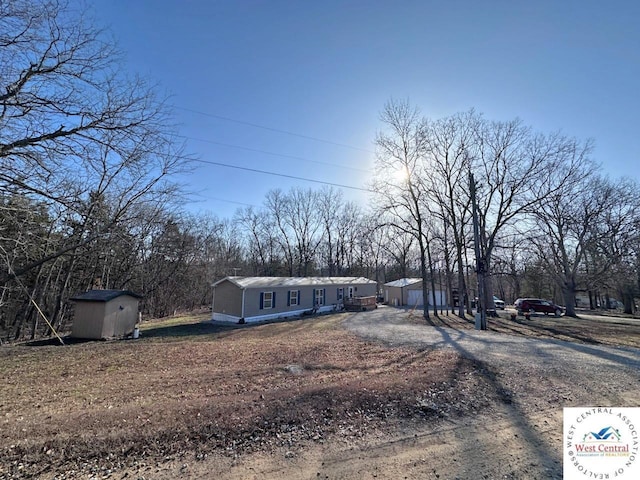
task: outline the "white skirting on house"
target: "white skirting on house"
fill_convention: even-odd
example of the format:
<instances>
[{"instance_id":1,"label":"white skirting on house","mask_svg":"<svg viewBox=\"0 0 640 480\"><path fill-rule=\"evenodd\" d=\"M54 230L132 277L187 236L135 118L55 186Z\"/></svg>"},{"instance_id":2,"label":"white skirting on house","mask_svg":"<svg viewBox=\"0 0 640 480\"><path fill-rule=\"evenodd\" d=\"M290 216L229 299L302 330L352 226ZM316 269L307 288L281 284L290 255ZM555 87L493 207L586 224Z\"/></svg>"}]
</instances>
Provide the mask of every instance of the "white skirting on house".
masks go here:
<instances>
[{"instance_id":1,"label":"white skirting on house","mask_svg":"<svg viewBox=\"0 0 640 480\"><path fill-rule=\"evenodd\" d=\"M245 323L266 321L268 320L281 319L300 316L304 312L310 309L301 309L303 310L298 310L266 314L249 317L245 317ZM212 320L219 321L237 323L240 319L240 317L214 312Z\"/></svg>"},{"instance_id":2,"label":"white skirting on house","mask_svg":"<svg viewBox=\"0 0 640 480\"><path fill-rule=\"evenodd\" d=\"M213 313L212 320L215 321L227 322L236 323L239 321L240 317L235 316L222 313L214 312Z\"/></svg>"}]
</instances>

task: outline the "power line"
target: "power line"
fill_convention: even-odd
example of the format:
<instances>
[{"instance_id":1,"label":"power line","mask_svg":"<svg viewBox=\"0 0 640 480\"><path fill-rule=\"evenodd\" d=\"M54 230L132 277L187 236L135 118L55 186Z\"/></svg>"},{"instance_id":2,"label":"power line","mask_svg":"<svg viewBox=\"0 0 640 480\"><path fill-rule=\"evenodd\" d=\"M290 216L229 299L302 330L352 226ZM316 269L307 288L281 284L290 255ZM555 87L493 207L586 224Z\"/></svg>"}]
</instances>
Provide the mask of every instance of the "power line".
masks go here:
<instances>
[{"instance_id":1,"label":"power line","mask_svg":"<svg viewBox=\"0 0 640 480\"><path fill-rule=\"evenodd\" d=\"M187 136L185 135L177 134L174 136L181 138L218 145L233 148L275 156L286 158L328 166L347 169L367 173L368 171L363 169L340 165L327 162L312 160L297 156L285 154L276 153L244 146L224 143L216 141L192 137Z\"/></svg>"},{"instance_id":2,"label":"power line","mask_svg":"<svg viewBox=\"0 0 640 480\"><path fill-rule=\"evenodd\" d=\"M223 116L178 106L174 106L174 108L193 113L230 122L251 126L252 127L285 134L296 137L303 138L323 143L361 151L369 153L375 153L373 151L363 148L341 143L310 136L275 128L257 124L250 122L235 119Z\"/></svg>"},{"instance_id":3,"label":"power line","mask_svg":"<svg viewBox=\"0 0 640 480\"><path fill-rule=\"evenodd\" d=\"M227 164L220 162L198 159L191 159L192 161L230 168L257 173L304 181L321 184L343 188L372 193L376 193L371 190L363 188L329 182L302 177L263 170Z\"/></svg>"},{"instance_id":4,"label":"power line","mask_svg":"<svg viewBox=\"0 0 640 480\"><path fill-rule=\"evenodd\" d=\"M377 193L374 191L369 189L319 180L303 177L257 169L208 160L200 159L185 155L173 154L173 157L185 160L189 162L197 162L211 165L218 166L268 175L304 181L313 183L320 184L359 191L370 193ZM145 153L160 155L164 155L166 154L150 150L145 150ZM241 202L236 202L228 200L221 200L231 203L237 203L242 204ZM254 206L249 204L243 204L243 205Z\"/></svg>"},{"instance_id":5,"label":"power line","mask_svg":"<svg viewBox=\"0 0 640 480\"><path fill-rule=\"evenodd\" d=\"M210 200L228 203L245 206L257 208L261 208L258 205L241 202L215 197L208 196L198 193L196 195L204 200Z\"/></svg>"},{"instance_id":6,"label":"power line","mask_svg":"<svg viewBox=\"0 0 640 480\"><path fill-rule=\"evenodd\" d=\"M178 159L186 160L188 162L196 162L235 169L257 173L274 176L304 181L314 183L332 186L371 193L377 193L372 190L364 188L330 182L313 179L263 170L235 165L196 158L187 155L173 154L172 157ZM166 155L163 153L151 150L144 150L145 153L159 155Z\"/></svg>"}]
</instances>

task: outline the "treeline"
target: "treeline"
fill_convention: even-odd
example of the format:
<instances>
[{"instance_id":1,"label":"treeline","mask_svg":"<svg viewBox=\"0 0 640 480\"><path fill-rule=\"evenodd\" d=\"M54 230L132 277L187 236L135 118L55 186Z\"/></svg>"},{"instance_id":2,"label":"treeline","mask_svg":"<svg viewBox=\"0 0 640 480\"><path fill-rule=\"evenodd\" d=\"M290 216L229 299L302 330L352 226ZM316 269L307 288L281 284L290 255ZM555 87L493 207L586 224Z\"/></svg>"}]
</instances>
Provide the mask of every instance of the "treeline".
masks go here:
<instances>
[{"instance_id":1,"label":"treeline","mask_svg":"<svg viewBox=\"0 0 640 480\"><path fill-rule=\"evenodd\" d=\"M127 289L143 295L142 308L145 316L158 317L209 305L211 301L211 282L228 275L341 275L385 278L385 274L399 275L412 274L408 249L401 267L390 267L386 258L396 250L383 236L389 232L375 228L372 220L355 204L343 202L339 192L331 189L313 190L294 189L286 193L275 189L268 195L263 209L248 208L238 212L234 219L220 219L210 215L190 215L136 204L131 207L127 218L113 223L109 201L95 199L91 214L79 221L75 214L52 216L49 203L33 200L27 195L2 196L0 206L2 213L2 235L0 243L6 264L2 284L0 330L2 341L10 341L52 334L52 329L64 332L70 325L72 304L68 298L92 288Z\"/></svg>"},{"instance_id":2,"label":"treeline","mask_svg":"<svg viewBox=\"0 0 640 480\"><path fill-rule=\"evenodd\" d=\"M630 180L612 180L602 175L600 167L590 158L593 145L558 133L544 134L536 132L519 120L491 122L473 110L436 120L424 117L407 102L389 101L381 115L384 128L377 138L378 154L374 201L375 209L385 214L389 224L413 238L418 246L423 279L434 278L434 264L444 263L449 290L454 284L467 293L465 267L473 263L478 275L482 305L492 307L492 295L496 289L508 299L524 294L550 296L566 305L568 315L574 315L578 293L598 298L601 292L611 292L624 302L624 310L631 314L640 283L640 189L637 182ZM546 290L534 284L551 279L553 288ZM503 287L503 278L510 278L510 291Z\"/></svg>"},{"instance_id":3,"label":"treeline","mask_svg":"<svg viewBox=\"0 0 640 480\"><path fill-rule=\"evenodd\" d=\"M121 70L115 48L86 18L53 1L16 0L0 7L0 317L0 338L3 342L37 337L68 329L72 318L71 297L90 288L128 289L143 295L143 314L154 317L209 305L212 282L227 275L365 276L381 283L403 277L424 277L425 290L446 290L460 299L457 313L463 315L478 292L477 273L482 277L487 305L493 292L509 302L522 295L542 296L563 302L571 315L578 295L588 295L594 305L609 297L623 301L625 310L632 313L640 282L640 194L637 182L607 179L590 157L592 145L558 134L540 135L518 121L493 122L472 111L433 121L405 102L389 102L380 114L383 128L377 138L377 161L370 205L345 202L339 190L333 188L273 190L266 195L262 207L240 209L232 219L206 214L187 214L180 205L186 198L172 180L190 165L173 131L171 111L151 86Z\"/></svg>"},{"instance_id":4,"label":"treeline","mask_svg":"<svg viewBox=\"0 0 640 480\"><path fill-rule=\"evenodd\" d=\"M49 324L62 332L69 328L72 317L70 297L91 288L128 289L143 295L142 307L145 317L158 317L210 305L212 282L229 275L302 276L364 276L382 283L399 278L421 276L421 250L413 233L397 225L399 218L343 201L341 193L329 187L318 190L296 188L287 192L272 190L266 197L262 208L245 208L228 220L209 215L191 215L158 209L134 208L127 220L111 225L110 217L96 214L82 224L82 237L93 239L78 246L79 224L70 216L52 216L47 205L18 195L2 198L2 249L9 270L3 281L0 327L3 342L52 334ZM497 239L490 270L491 292L510 302L523 295L562 300L566 289L565 277L559 275L552 262L561 256L562 247L551 232L527 230L529 236L511 233ZM605 235L614 212L608 212L584 238L584 252L573 277L575 289L603 306L606 298L632 301L638 290L637 231L625 230L637 238L616 238L618 234ZM430 259L427 263L426 287L448 291L448 299L457 291L463 310L478 293L471 228L464 232L465 244L459 264L454 242L445 242L444 228L439 231L433 217L424 221ZM458 265L462 265L462 281L457 277ZM103 215L111 209L102 202ZM573 252L577 252L579 243L573 243ZM613 255L603 248L617 249Z\"/></svg>"}]
</instances>

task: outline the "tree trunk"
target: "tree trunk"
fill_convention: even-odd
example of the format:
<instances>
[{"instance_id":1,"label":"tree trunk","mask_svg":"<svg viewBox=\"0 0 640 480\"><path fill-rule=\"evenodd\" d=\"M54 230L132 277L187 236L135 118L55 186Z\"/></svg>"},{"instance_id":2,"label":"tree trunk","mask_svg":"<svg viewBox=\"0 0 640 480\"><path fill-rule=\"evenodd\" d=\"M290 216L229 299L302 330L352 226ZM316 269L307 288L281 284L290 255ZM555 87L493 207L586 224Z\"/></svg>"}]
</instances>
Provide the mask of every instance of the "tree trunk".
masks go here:
<instances>
[{"instance_id":1,"label":"tree trunk","mask_svg":"<svg viewBox=\"0 0 640 480\"><path fill-rule=\"evenodd\" d=\"M577 316L575 311L576 297L576 282L572 279L564 281L563 296L565 303L565 316L575 317Z\"/></svg>"},{"instance_id":2,"label":"tree trunk","mask_svg":"<svg viewBox=\"0 0 640 480\"><path fill-rule=\"evenodd\" d=\"M433 307L433 312L435 317L438 317L437 306L436 290L435 283L435 274L434 270L429 242L426 242L428 261L429 266L430 278L431 287L433 295L434 302ZM425 297L425 304L427 299L429 297Z\"/></svg>"},{"instance_id":3,"label":"tree trunk","mask_svg":"<svg viewBox=\"0 0 640 480\"><path fill-rule=\"evenodd\" d=\"M428 295L427 272L427 265L426 254L425 241L420 234L419 243L421 262L422 291L423 297L423 315L426 320L429 320L429 313L428 306L429 308Z\"/></svg>"},{"instance_id":4,"label":"tree trunk","mask_svg":"<svg viewBox=\"0 0 640 480\"><path fill-rule=\"evenodd\" d=\"M622 300L624 307L624 314L634 314L634 303L633 286L625 288L625 291L621 292Z\"/></svg>"}]
</instances>

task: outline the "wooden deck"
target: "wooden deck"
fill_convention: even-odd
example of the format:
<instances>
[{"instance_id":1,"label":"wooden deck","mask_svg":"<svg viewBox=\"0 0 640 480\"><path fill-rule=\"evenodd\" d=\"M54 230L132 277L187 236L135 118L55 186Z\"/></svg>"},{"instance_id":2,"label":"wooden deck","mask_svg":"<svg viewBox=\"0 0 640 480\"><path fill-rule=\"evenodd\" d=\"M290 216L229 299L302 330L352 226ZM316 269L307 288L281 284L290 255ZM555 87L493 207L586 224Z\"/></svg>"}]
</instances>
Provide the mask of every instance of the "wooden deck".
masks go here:
<instances>
[{"instance_id":1,"label":"wooden deck","mask_svg":"<svg viewBox=\"0 0 640 480\"><path fill-rule=\"evenodd\" d=\"M362 297L344 298L344 306L346 311L361 311L372 310L377 308L376 296L365 296L367 297Z\"/></svg>"}]
</instances>

